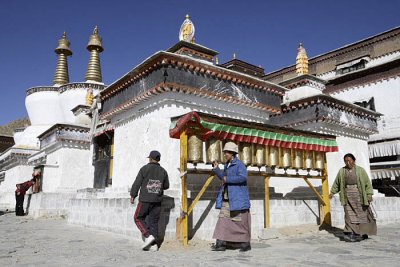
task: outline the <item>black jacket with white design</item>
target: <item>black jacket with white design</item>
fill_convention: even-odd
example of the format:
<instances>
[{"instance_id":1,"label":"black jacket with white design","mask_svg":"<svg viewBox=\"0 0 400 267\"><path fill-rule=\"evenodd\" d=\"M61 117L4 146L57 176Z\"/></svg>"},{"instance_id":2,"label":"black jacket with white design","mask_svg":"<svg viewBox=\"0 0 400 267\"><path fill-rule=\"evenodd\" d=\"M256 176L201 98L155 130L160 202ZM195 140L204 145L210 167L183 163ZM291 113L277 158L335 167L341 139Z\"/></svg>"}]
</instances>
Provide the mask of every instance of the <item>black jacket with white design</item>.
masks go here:
<instances>
[{"instance_id":1,"label":"black jacket with white design","mask_svg":"<svg viewBox=\"0 0 400 267\"><path fill-rule=\"evenodd\" d=\"M161 202L162 200L163 191L169 188L169 182L168 175L165 169L161 167L159 163L151 162L141 168L132 186L130 193L131 197L137 198L140 188L139 202Z\"/></svg>"}]
</instances>

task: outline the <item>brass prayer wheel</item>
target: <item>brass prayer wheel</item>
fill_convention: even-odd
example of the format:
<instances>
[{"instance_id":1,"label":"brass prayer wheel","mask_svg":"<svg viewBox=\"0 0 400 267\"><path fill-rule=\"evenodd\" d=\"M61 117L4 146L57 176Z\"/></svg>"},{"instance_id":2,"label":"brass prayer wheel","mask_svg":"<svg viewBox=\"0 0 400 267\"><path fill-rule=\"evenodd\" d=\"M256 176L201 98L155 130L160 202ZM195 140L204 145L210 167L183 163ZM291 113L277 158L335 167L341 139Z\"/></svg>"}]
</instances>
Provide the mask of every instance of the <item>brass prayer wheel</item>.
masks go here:
<instances>
[{"instance_id":1,"label":"brass prayer wheel","mask_svg":"<svg viewBox=\"0 0 400 267\"><path fill-rule=\"evenodd\" d=\"M210 139L206 141L206 163L208 164L212 164L213 161L224 162L222 151L222 142L219 140L215 138L210 138Z\"/></svg>"},{"instance_id":2,"label":"brass prayer wheel","mask_svg":"<svg viewBox=\"0 0 400 267\"><path fill-rule=\"evenodd\" d=\"M292 167L296 169L302 169L303 167L303 150L294 149L293 151L292 149L293 155L293 162Z\"/></svg>"},{"instance_id":3,"label":"brass prayer wheel","mask_svg":"<svg viewBox=\"0 0 400 267\"><path fill-rule=\"evenodd\" d=\"M265 147L264 145L256 144L252 144L252 166L254 166L261 167L265 165Z\"/></svg>"},{"instance_id":4,"label":"brass prayer wheel","mask_svg":"<svg viewBox=\"0 0 400 267\"><path fill-rule=\"evenodd\" d=\"M247 166L251 164L252 160L252 147L250 143L240 143L239 146L239 157L242 162Z\"/></svg>"},{"instance_id":5,"label":"brass prayer wheel","mask_svg":"<svg viewBox=\"0 0 400 267\"><path fill-rule=\"evenodd\" d=\"M265 165L268 166L269 166L269 158L270 154L269 156L270 147L268 146L264 146L264 151L265 155L264 157L265 161Z\"/></svg>"},{"instance_id":6,"label":"brass prayer wheel","mask_svg":"<svg viewBox=\"0 0 400 267\"><path fill-rule=\"evenodd\" d=\"M305 151L304 154L304 167L308 170L314 169L313 168L313 152L311 151Z\"/></svg>"},{"instance_id":7,"label":"brass prayer wheel","mask_svg":"<svg viewBox=\"0 0 400 267\"><path fill-rule=\"evenodd\" d=\"M324 167L324 153L322 152L314 152L314 169L318 170L322 170Z\"/></svg>"},{"instance_id":8,"label":"brass prayer wheel","mask_svg":"<svg viewBox=\"0 0 400 267\"><path fill-rule=\"evenodd\" d=\"M269 162L268 166L272 167L276 167L279 163L279 151L278 147L271 146L270 148L269 146Z\"/></svg>"},{"instance_id":9,"label":"brass prayer wheel","mask_svg":"<svg viewBox=\"0 0 400 267\"><path fill-rule=\"evenodd\" d=\"M285 169L291 167L292 160L291 159L291 150L288 148L281 148L280 151L280 161L279 166L285 168Z\"/></svg>"},{"instance_id":10,"label":"brass prayer wheel","mask_svg":"<svg viewBox=\"0 0 400 267\"><path fill-rule=\"evenodd\" d=\"M195 135L191 135L188 139L188 162L196 164L202 162L203 162L203 143L201 139L197 136Z\"/></svg>"}]
</instances>

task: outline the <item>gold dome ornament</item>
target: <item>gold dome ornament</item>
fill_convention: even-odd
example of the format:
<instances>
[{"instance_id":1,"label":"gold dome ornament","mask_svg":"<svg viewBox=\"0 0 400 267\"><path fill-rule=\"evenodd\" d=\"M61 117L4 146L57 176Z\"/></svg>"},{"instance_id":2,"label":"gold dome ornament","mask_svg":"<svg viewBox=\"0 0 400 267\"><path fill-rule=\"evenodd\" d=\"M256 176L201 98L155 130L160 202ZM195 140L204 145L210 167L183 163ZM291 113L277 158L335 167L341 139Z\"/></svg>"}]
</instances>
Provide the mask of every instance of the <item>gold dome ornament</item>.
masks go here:
<instances>
[{"instance_id":1,"label":"gold dome ornament","mask_svg":"<svg viewBox=\"0 0 400 267\"><path fill-rule=\"evenodd\" d=\"M296 72L298 76L308 74L308 57L305 48L304 48L302 43L299 44L298 53L296 59Z\"/></svg>"},{"instance_id":2,"label":"gold dome ornament","mask_svg":"<svg viewBox=\"0 0 400 267\"><path fill-rule=\"evenodd\" d=\"M195 28L192 22L189 18L189 15L186 15L186 18L182 24L180 30L179 35L179 39L180 41L184 41L192 43L194 43L194 40Z\"/></svg>"},{"instance_id":3,"label":"gold dome ornament","mask_svg":"<svg viewBox=\"0 0 400 267\"><path fill-rule=\"evenodd\" d=\"M99 55L104 49L102 45L102 39L99 34L98 28L97 25L94 29L93 33L90 37L89 42L87 46L87 50L91 53L88 65L87 71L85 76L85 80L88 81L102 83L102 77L100 59L100 55Z\"/></svg>"},{"instance_id":4,"label":"gold dome ornament","mask_svg":"<svg viewBox=\"0 0 400 267\"><path fill-rule=\"evenodd\" d=\"M54 77L53 83L56 87L57 86L63 85L69 83L68 61L67 57L72 55L72 51L70 48L70 43L68 39L67 40L66 32L64 32L62 37L63 38L59 39L59 44L57 48L55 49L55 53L59 55L56 70Z\"/></svg>"}]
</instances>

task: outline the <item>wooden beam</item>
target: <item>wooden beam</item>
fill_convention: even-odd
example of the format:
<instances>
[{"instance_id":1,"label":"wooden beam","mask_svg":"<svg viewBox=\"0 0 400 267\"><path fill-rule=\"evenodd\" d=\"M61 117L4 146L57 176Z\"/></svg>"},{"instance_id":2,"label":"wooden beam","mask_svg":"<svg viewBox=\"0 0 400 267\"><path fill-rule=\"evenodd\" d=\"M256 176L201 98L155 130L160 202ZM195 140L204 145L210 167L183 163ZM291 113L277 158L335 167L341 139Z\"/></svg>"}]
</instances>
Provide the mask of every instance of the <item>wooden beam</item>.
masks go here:
<instances>
[{"instance_id":1,"label":"wooden beam","mask_svg":"<svg viewBox=\"0 0 400 267\"><path fill-rule=\"evenodd\" d=\"M182 205L181 210L181 218L180 229L182 236L183 245L186 246L188 245L188 213L187 215L188 210L187 187L187 165L188 151L187 147L188 143L188 137L186 132L182 132L180 136L180 164L181 180L181 184L182 194L181 201Z\"/></svg>"},{"instance_id":2,"label":"wooden beam","mask_svg":"<svg viewBox=\"0 0 400 267\"><path fill-rule=\"evenodd\" d=\"M330 226L332 225L331 216L331 208L329 194L329 185L327 171L327 166L326 155L325 153L324 160L324 170L322 170L322 175L323 173L324 178L322 181L322 188L323 198L325 202L325 204L323 208L324 215L323 224Z\"/></svg>"},{"instance_id":3,"label":"wooden beam","mask_svg":"<svg viewBox=\"0 0 400 267\"><path fill-rule=\"evenodd\" d=\"M307 178L303 178L305 181L314 192L320 201L323 205L326 205L321 195L320 194L311 183Z\"/></svg>"},{"instance_id":4,"label":"wooden beam","mask_svg":"<svg viewBox=\"0 0 400 267\"><path fill-rule=\"evenodd\" d=\"M270 177L269 176L265 176L264 180L265 184L265 193L264 212L264 228L269 228L270 226L270 196L269 185L269 181Z\"/></svg>"},{"instance_id":5,"label":"wooden beam","mask_svg":"<svg viewBox=\"0 0 400 267\"><path fill-rule=\"evenodd\" d=\"M200 191L197 195L188 209L187 215L190 216L191 213L198 202L205 192L208 187L212 182L215 177L213 174L212 176L208 177L208 178Z\"/></svg>"}]
</instances>

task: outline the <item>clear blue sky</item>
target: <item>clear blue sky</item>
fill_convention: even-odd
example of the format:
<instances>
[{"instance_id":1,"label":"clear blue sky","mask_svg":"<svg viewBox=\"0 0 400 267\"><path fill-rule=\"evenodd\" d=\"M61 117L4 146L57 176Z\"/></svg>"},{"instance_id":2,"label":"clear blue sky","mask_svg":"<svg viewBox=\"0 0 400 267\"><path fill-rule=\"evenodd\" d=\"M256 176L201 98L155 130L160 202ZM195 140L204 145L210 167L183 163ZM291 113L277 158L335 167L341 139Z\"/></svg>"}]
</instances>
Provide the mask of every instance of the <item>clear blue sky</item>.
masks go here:
<instances>
[{"instance_id":1,"label":"clear blue sky","mask_svg":"<svg viewBox=\"0 0 400 267\"><path fill-rule=\"evenodd\" d=\"M178 42L178 31L187 13L196 27L196 42L218 51L220 64L230 59L235 51L238 58L263 67L269 72L294 64L299 42L303 42L310 58L318 55L387 30L400 25L400 1L396 0L338 0L332 1L311 0L307 1L271 0L213 0L192 1L164 0L138 1L119 0L115 1L86 0L76 1L39 1L0 1L0 34L1 38L0 65L0 125L27 116L24 102L26 90L33 86L52 85L57 58L54 50L62 33L66 30L74 54L69 59L70 82L83 82L89 56L86 45L95 25L99 26L105 50L101 55L103 79L106 84L113 82L156 51L165 50Z\"/></svg>"}]
</instances>

